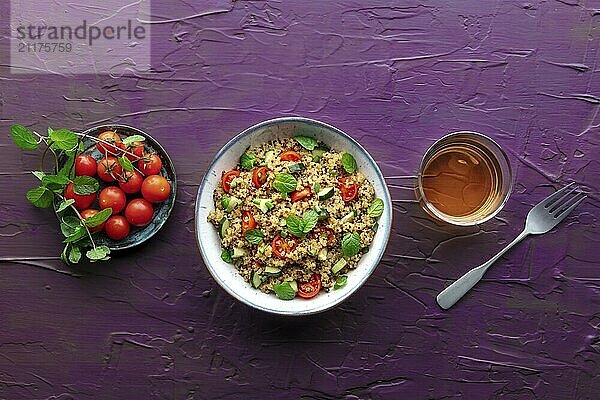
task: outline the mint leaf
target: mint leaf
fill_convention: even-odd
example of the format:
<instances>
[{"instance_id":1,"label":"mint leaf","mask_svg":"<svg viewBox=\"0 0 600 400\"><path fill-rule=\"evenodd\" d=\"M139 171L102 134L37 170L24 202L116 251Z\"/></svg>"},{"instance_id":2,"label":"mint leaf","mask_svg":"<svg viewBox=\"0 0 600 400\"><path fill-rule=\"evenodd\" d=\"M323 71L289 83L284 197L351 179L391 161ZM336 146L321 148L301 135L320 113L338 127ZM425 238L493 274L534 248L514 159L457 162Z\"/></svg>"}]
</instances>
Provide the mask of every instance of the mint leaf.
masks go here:
<instances>
[{"instance_id":1,"label":"mint leaf","mask_svg":"<svg viewBox=\"0 0 600 400\"><path fill-rule=\"evenodd\" d=\"M59 205L57 209L56 207L56 212L59 213L63 211L72 205L76 201L73 199L63 200Z\"/></svg>"},{"instance_id":2,"label":"mint leaf","mask_svg":"<svg viewBox=\"0 0 600 400\"><path fill-rule=\"evenodd\" d=\"M68 156L67 160L58 172L57 175L65 176L71 178L69 179L73 179L75 175L74 163L75 155L74 153L69 153Z\"/></svg>"},{"instance_id":3,"label":"mint leaf","mask_svg":"<svg viewBox=\"0 0 600 400\"><path fill-rule=\"evenodd\" d=\"M304 231L305 226L304 219L299 217L294 214L289 214L286 219L286 225L289 231L295 236L299 238L304 237L306 233Z\"/></svg>"},{"instance_id":4,"label":"mint leaf","mask_svg":"<svg viewBox=\"0 0 600 400\"><path fill-rule=\"evenodd\" d=\"M99 185L98 181L94 178L89 176L78 176L73 179L73 191L78 195L86 195L94 193L99 190Z\"/></svg>"},{"instance_id":5,"label":"mint leaf","mask_svg":"<svg viewBox=\"0 0 600 400\"><path fill-rule=\"evenodd\" d=\"M346 275L342 275L337 278L335 283L334 286L334 290L340 289L340 288L344 287L347 283L347 277Z\"/></svg>"},{"instance_id":6,"label":"mint leaf","mask_svg":"<svg viewBox=\"0 0 600 400\"><path fill-rule=\"evenodd\" d=\"M125 156L122 156L118 158L118 162L121 166L123 170L127 171L132 172L134 171L134 167L131 161Z\"/></svg>"},{"instance_id":7,"label":"mint leaf","mask_svg":"<svg viewBox=\"0 0 600 400\"><path fill-rule=\"evenodd\" d=\"M21 125L16 124L11 126L11 135L14 142L18 147L24 150L34 150L38 148L38 144L32 132L28 129Z\"/></svg>"},{"instance_id":8,"label":"mint leaf","mask_svg":"<svg viewBox=\"0 0 600 400\"><path fill-rule=\"evenodd\" d=\"M384 208L384 204L383 200L379 198L375 198L368 208L367 210L367 214L372 217L374 218L378 218L382 215Z\"/></svg>"},{"instance_id":9,"label":"mint leaf","mask_svg":"<svg viewBox=\"0 0 600 400\"><path fill-rule=\"evenodd\" d=\"M145 140L145 137L140 135L132 135L122 139L122 143L126 145L132 144L134 142L141 142Z\"/></svg>"},{"instance_id":10,"label":"mint leaf","mask_svg":"<svg viewBox=\"0 0 600 400\"><path fill-rule=\"evenodd\" d=\"M303 220L303 225L302 229L305 234L309 233L317 224L319 219L319 214L313 209L309 209L304 213L302 218Z\"/></svg>"},{"instance_id":11,"label":"mint leaf","mask_svg":"<svg viewBox=\"0 0 600 400\"><path fill-rule=\"evenodd\" d=\"M276 175L274 180L271 186L278 191L286 194L291 192L295 190L297 185L296 179L291 175L287 173L280 173Z\"/></svg>"},{"instance_id":12,"label":"mint leaf","mask_svg":"<svg viewBox=\"0 0 600 400\"><path fill-rule=\"evenodd\" d=\"M41 208L47 208L51 206L53 201L53 195L52 191L45 187L41 186L27 192L26 197L34 206Z\"/></svg>"},{"instance_id":13,"label":"mint leaf","mask_svg":"<svg viewBox=\"0 0 600 400\"><path fill-rule=\"evenodd\" d=\"M107 208L100 211L96 214L92 216L87 218L84 220L84 224L89 228L93 228L98 226L105 222L111 216L112 212L112 208Z\"/></svg>"},{"instance_id":14,"label":"mint leaf","mask_svg":"<svg viewBox=\"0 0 600 400\"><path fill-rule=\"evenodd\" d=\"M240 164L242 169L247 170L251 170L254 166L256 160L256 156L255 154L246 152L240 157Z\"/></svg>"},{"instance_id":15,"label":"mint leaf","mask_svg":"<svg viewBox=\"0 0 600 400\"><path fill-rule=\"evenodd\" d=\"M344 153L341 158L341 162L343 167L346 172L350 174L355 172L357 168L357 164L356 161L352 155L348 153Z\"/></svg>"},{"instance_id":16,"label":"mint leaf","mask_svg":"<svg viewBox=\"0 0 600 400\"><path fill-rule=\"evenodd\" d=\"M32 174L41 181L46 174L42 171L31 171Z\"/></svg>"},{"instance_id":17,"label":"mint leaf","mask_svg":"<svg viewBox=\"0 0 600 400\"><path fill-rule=\"evenodd\" d=\"M347 233L343 236L342 241L342 253L345 258L350 258L356 255L360 250L360 237L358 233L354 232L352 233Z\"/></svg>"},{"instance_id":18,"label":"mint leaf","mask_svg":"<svg viewBox=\"0 0 600 400\"><path fill-rule=\"evenodd\" d=\"M223 249L221 254L221 258L224 262L228 263L232 263L233 261L231 253L228 249Z\"/></svg>"},{"instance_id":19,"label":"mint leaf","mask_svg":"<svg viewBox=\"0 0 600 400\"><path fill-rule=\"evenodd\" d=\"M109 259L108 255L110 254L110 249L106 246L99 246L94 249L91 249L86 252L86 257L90 259L93 262L101 260L105 260Z\"/></svg>"},{"instance_id":20,"label":"mint leaf","mask_svg":"<svg viewBox=\"0 0 600 400\"><path fill-rule=\"evenodd\" d=\"M81 249L77 246L72 246L68 256L68 261L71 263L75 264L79 262L81 258L82 252L81 254Z\"/></svg>"},{"instance_id":21,"label":"mint leaf","mask_svg":"<svg viewBox=\"0 0 600 400\"><path fill-rule=\"evenodd\" d=\"M64 186L68 185L70 183L70 179L68 177L61 175L47 175L42 178L42 185L47 188L51 190L62 190Z\"/></svg>"},{"instance_id":22,"label":"mint leaf","mask_svg":"<svg viewBox=\"0 0 600 400\"><path fill-rule=\"evenodd\" d=\"M305 136L299 135L301 136L297 136L294 138L301 146L310 151L314 150L317 147L318 143L316 139L312 137Z\"/></svg>"},{"instance_id":23,"label":"mint leaf","mask_svg":"<svg viewBox=\"0 0 600 400\"><path fill-rule=\"evenodd\" d=\"M264 238L264 234L258 229L249 229L251 230L247 230L244 234L245 239L250 243L256 245L262 243L262 242Z\"/></svg>"},{"instance_id":24,"label":"mint leaf","mask_svg":"<svg viewBox=\"0 0 600 400\"><path fill-rule=\"evenodd\" d=\"M64 243L70 243L75 242L84 237L87 233L85 227L80 224L69 234L63 242Z\"/></svg>"},{"instance_id":25,"label":"mint leaf","mask_svg":"<svg viewBox=\"0 0 600 400\"><path fill-rule=\"evenodd\" d=\"M285 281L287 282L281 282L283 283L273 285L273 289L277 297L283 300L291 300L295 298L296 292L292 287L290 283L291 282Z\"/></svg>"},{"instance_id":26,"label":"mint leaf","mask_svg":"<svg viewBox=\"0 0 600 400\"><path fill-rule=\"evenodd\" d=\"M79 218L72 216L67 216L62 219L60 227L61 229L62 234L66 237L68 237L73 234L73 233L77 227L81 226Z\"/></svg>"},{"instance_id":27,"label":"mint leaf","mask_svg":"<svg viewBox=\"0 0 600 400\"><path fill-rule=\"evenodd\" d=\"M51 141L52 141L52 148L57 148L63 150L71 150L75 148L78 143L78 139L77 135L73 132L64 128L59 130L54 130L48 133Z\"/></svg>"}]
</instances>

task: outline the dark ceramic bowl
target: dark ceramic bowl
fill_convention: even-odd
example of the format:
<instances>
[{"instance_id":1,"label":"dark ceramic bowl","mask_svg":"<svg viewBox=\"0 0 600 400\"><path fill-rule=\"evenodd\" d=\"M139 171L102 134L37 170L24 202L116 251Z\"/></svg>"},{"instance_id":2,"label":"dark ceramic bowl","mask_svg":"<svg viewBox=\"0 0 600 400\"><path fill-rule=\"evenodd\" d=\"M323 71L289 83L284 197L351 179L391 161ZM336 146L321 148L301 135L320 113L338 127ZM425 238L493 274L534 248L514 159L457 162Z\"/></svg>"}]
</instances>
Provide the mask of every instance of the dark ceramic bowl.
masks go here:
<instances>
[{"instance_id":1,"label":"dark ceramic bowl","mask_svg":"<svg viewBox=\"0 0 600 400\"><path fill-rule=\"evenodd\" d=\"M144 145L149 151L154 152L159 155L162 161L162 168L159 174L165 177L171 186L171 193L169 197L164 203L154 204L154 215L152 220L148 226L138 228L131 226L131 232L125 239L118 241L114 241L103 234L97 235L96 244L108 246L112 251L123 250L139 245L149 239L157 233L167 220L175 204L177 189L177 183L175 171L172 161L162 146L153 138L148 134L138 129L124 125L102 125L86 130L83 134L94 137L107 130L114 131L122 138L133 135L140 135L145 137ZM85 148L85 153L90 155L99 161L103 156L96 148L96 144L91 138L85 137L82 142ZM141 193L126 196L128 201L134 198L141 197ZM98 178L101 187L100 190L109 185ZM95 203L92 207L98 209L97 199ZM66 161L62 160L61 166Z\"/></svg>"}]
</instances>

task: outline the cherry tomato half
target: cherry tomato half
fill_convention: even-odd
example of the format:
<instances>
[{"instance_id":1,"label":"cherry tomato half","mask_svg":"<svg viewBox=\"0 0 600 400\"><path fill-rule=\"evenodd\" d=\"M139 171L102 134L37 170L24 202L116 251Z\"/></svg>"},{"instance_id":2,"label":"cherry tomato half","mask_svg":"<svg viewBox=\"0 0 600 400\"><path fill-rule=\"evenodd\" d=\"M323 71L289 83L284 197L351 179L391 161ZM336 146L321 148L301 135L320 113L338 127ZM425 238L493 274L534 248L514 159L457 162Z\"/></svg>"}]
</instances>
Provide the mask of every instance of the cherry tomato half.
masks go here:
<instances>
[{"instance_id":1,"label":"cherry tomato half","mask_svg":"<svg viewBox=\"0 0 600 400\"><path fill-rule=\"evenodd\" d=\"M302 200L308 197L312 194L311 188L307 186L301 190L297 190L292 192L291 195L291 202L294 202Z\"/></svg>"},{"instance_id":2,"label":"cherry tomato half","mask_svg":"<svg viewBox=\"0 0 600 400\"><path fill-rule=\"evenodd\" d=\"M95 176L97 172L97 163L95 159L91 156L87 154L79 154L75 159L75 164L74 162L75 170L75 176Z\"/></svg>"},{"instance_id":3,"label":"cherry tomato half","mask_svg":"<svg viewBox=\"0 0 600 400\"><path fill-rule=\"evenodd\" d=\"M97 142L97 149L104 157L107 153L112 154L117 154L118 150L117 149L118 143L121 143L121 139L119 135L112 131L105 131L98 136L98 139L111 143L116 145L107 144L102 142Z\"/></svg>"},{"instance_id":4,"label":"cherry tomato half","mask_svg":"<svg viewBox=\"0 0 600 400\"><path fill-rule=\"evenodd\" d=\"M290 252L293 251L298 244L298 240L294 237L288 235L286 238L282 238L278 233L272 241L272 250L276 257L281 259L285 259Z\"/></svg>"},{"instance_id":5,"label":"cherry tomato half","mask_svg":"<svg viewBox=\"0 0 600 400\"><path fill-rule=\"evenodd\" d=\"M138 167L142 173L146 176L155 175L159 173L162 167L162 162L159 156L155 153L144 153L143 158L138 161Z\"/></svg>"},{"instance_id":6,"label":"cherry tomato half","mask_svg":"<svg viewBox=\"0 0 600 400\"><path fill-rule=\"evenodd\" d=\"M83 219L86 219L91 217L95 215L99 212L99 210L91 209L88 209L81 211L80 214ZM88 228L91 233L99 232L100 231L104 228L105 224L104 222L100 225L92 228Z\"/></svg>"},{"instance_id":7,"label":"cherry tomato half","mask_svg":"<svg viewBox=\"0 0 600 400\"><path fill-rule=\"evenodd\" d=\"M263 166L254 169L253 173L252 180L253 183L256 188L259 188L266 182L268 173L270 171L267 167Z\"/></svg>"},{"instance_id":8,"label":"cherry tomato half","mask_svg":"<svg viewBox=\"0 0 600 400\"><path fill-rule=\"evenodd\" d=\"M106 222L104 227L106 235L110 238L114 240L121 240L125 238L130 232L130 224L124 216L118 215L112 215Z\"/></svg>"},{"instance_id":9,"label":"cherry tomato half","mask_svg":"<svg viewBox=\"0 0 600 400\"><path fill-rule=\"evenodd\" d=\"M344 177L338 179L338 183L337 187L340 189L343 201L348 202L353 200L356 198L358 191L358 187L351 177Z\"/></svg>"},{"instance_id":10,"label":"cherry tomato half","mask_svg":"<svg viewBox=\"0 0 600 400\"><path fill-rule=\"evenodd\" d=\"M248 211L244 211L242 214L242 233L244 233L249 230L253 229L257 227L257 224L255 219L253 215Z\"/></svg>"},{"instance_id":11,"label":"cherry tomato half","mask_svg":"<svg viewBox=\"0 0 600 400\"><path fill-rule=\"evenodd\" d=\"M290 150L283 152L280 156L280 160L283 161L299 161L301 160L301 156L296 152L292 150Z\"/></svg>"},{"instance_id":12,"label":"cherry tomato half","mask_svg":"<svg viewBox=\"0 0 600 400\"><path fill-rule=\"evenodd\" d=\"M321 236L326 237L327 245L331 246L335 245L336 241L335 233L333 229L327 227L321 226L317 226L313 231L313 236L314 234L316 238L317 237Z\"/></svg>"},{"instance_id":13,"label":"cherry tomato half","mask_svg":"<svg viewBox=\"0 0 600 400\"><path fill-rule=\"evenodd\" d=\"M230 193L231 187L230 187L232 180L236 177L240 175L240 172L236 170L232 170L227 172L223 175L221 183L222 187L226 193Z\"/></svg>"},{"instance_id":14,"label":"cherry tomato half","mask_svg":"<svg viewBox=\"0 0 600 400\"><path fill-rule=\"evenodd\" d=\"M123 171L121 166L118 162L117 158L113 156L109 156L102 159L98 162L97 171L98 177L104 181L108 182L112 182L116 180L121 175Z\"/></svg>"},{"instance_id":15,"label":"cherry tomato half","mask_svg":"<svg viewBox=\"0 0 600 400\"><path fill-rule=\"evenodd\" d=\"M88 208L92 205L96 198L97 193L95 192L91 194L85 195L79 195L74 192L73 188L73 184L71 181L66 188L64 195L66 199L71 199L75 200L74 206L79 210L84 210Z\"/></svg>"},{"instance_id":16,"label":"cherry tomato half","mask_svg":"<svg viewBox=\"0 0 600 400\"><path fill-rule=\"evenodd\" d=\"M147 200L153 203L159 203L165 201L169 197L171 190L171 186L169 182L163 177L159 175L152 175L145 178L141 186L141 192L143 197Z\"/></svg>"},{"instance_id":17,"label":"cherry tomato half","mask_svg":"<svg viewBox=\"0 0 600 400\"><path fill-rule=\"evenodd\" d=\"M130 194L134 194L139 192L142 186L143 178L139 172L135 171L123 171L123 173L119 179L119 186L125 193Z\"/></svg>"},{"instance_id":18,"label":"cherry tomato half","mask_svg":"<svg viewBox=\"0 0 600 400\"><path fill-rule=\"evenodd\" d=\"M112 214L118 214L125 208L126 202L126 196L123 190L118 187L114 186L108 186L101 191L98 198L99 202L100 209L112 208Z\"/></svg>"},{"instance_id":19,"label":"cherry tomato half","mask_svg":"<svg viewBox=\"0 0 600 400\"><path fill-rule=\"evenodd\" d=\"M298 290L297 294L301 297L306 299L311 298L317 295L321 288L321 279L320 275L315 273L311 277L308 282L298 282Z\"/></svg>"},{"instance_id":20,"label":"cherry tomato half","mask_svg":"<svg viewBox=\"0 0 600 400\"><path fill-rule=\"evenodd\" d=\"M146 200L141 198L138 198L131 201L127 206L125 210L125 215L129 223L134 226L138 226L138 227L147 225L152 219L154 211L152 204Z\"/></svg>"}]
</instances>

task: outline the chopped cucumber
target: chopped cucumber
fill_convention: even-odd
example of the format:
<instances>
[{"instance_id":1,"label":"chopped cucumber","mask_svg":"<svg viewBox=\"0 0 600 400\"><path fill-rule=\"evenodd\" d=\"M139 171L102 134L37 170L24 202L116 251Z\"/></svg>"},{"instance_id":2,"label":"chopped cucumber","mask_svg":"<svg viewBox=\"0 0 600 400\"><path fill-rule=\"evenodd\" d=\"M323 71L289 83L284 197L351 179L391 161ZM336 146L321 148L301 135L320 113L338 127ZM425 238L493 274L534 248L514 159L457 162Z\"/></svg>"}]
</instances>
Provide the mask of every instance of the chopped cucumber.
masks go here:
<instances>
[{"instance_id":1,"label":"chopped cucumber","mask_svg":"<svg viewBox=\"0 0 600 400\"><path fill-rule=\"evenodd\" d=\"M292 289L296 292L298 291L298 286L296 281L294 280L289 282Z\"/></svg>"},{"instance_id":2,"label":"chopped cucumber","mask_svg":"<svg viewBox=\"0 0 600 400\"><path fill-rule=\"evenodd\" d=\"M221 200L221 204L226 212L230 212L241 203L241 200L236 197L232 196L224 196Z\"/></svg>"},{"instance_id":3,"label":"chopped cucumber","mask_svg":"<svg viewBox=\"0 0 600 400\"><path fill-rule=\"evenodd\" d=\"M332 273L337 273L341 270L346 266L347 262L344 258L342 258L336 262L332 268Z\"/></svg>"},{"instance_id":4,"label":"chopped cucumber","mask_svg":"<svg viewBox=\"0 0 600 400\"><path fill-rule=\"evenodd\" d=\"M342 224L349 223L353 221L355 217L355 215L354 211L351 211L340 220L341 225Z\"/></svg>"},{"instance_id":5,"label":"chopped cucumber","mask_svg":"<svg viewBox=\"0 0 600 400\"><path fill-rule=\"evenodd\" d=\"M322 201L326 200L332 197L334 193L334 188L332 187L328 187L319 191L317 195L319 200Z\"/></svg>"},{"instance_id":6,"label":"chopped cucumber","mask_svg":"<svg viewBox=\"0 0 600 400\"><path fill-rule=\"evenodd\" d=\"M378 222L376 222L372 225L371 229L375 232L377 232L379 226Z\"/></svg>"},{"instance_id":7,"label":"chopped cucumber","mask_svg":"<svg viewBox=\"0 0 600 400\"><path fill-rule=\"evenodd\" d=\"M265 164L269 164L274 160L275 156L275 151L273 150L271 150L267 152L265 156Z\"/></svg>"},{"instance_id":8,"label":"chopped cucumber","mask_svg":"<svg viewBox=\"0 0 600 400\"><path fill-rule=\"evenodd\" d=\"M321 187L319 183L318 182L314 184L313 189L314 192L317 193L321 190Z\"/></svg>"},{"instance_id":9,"label":"chopped cucumber","mask_svg":"<svg viewBox=\"0 0 600 400\"><path fill-rule=\"evenodd\" d=\"M327 248L323 248L318 252L317 257L319 260L324 261L327 259L328 252Z\"/></svg>"},{"instance_id":10,"label":"chopped cucumber","mask_svg":"<svg viewBox=\"0 0 600 400\"><path fill-rule=\"evenodd\" d=\"M221 238L222 238L225 236L228 229L230 225L230 221L227 218L223 217L220 222L219 225L218 231Z\"/></svg>"},{"instance_id":11,"label":"chopped cucumber","mask_svg":"<svg viewBox=\"0 0 600 400\"><path fill-rule=\"evenodd\" d=\"M291 164L287 167L287 168L290 173L298 173L304 170L305 168L304 164L300 162L297 163Z\"/></svg>"},{"instance_id":12,"label":"chopped cucumber","mask_svg":"<svg viewBox=\"0 0 600 400\"><path fill-rule=\"evenodd\" d=\"M232 258L240 258L248 254L246 249L238 247L234 247L233 250Z\"/></svg>"},{"instance_id":13,"label":"chopped cucumber","mask_svg":"<svg viewBox=\"0 0 600 400\"><path fill-rule=\"evenodd\" d=\"M319 162L323 155L323 154L328 150L322 147L318 147L312 151L313 159L314 162Z\"/></svg>"},{"instance_id":14,"label":"chopped cucumber","mask_svg":"<svg viewBox=\"0 0 600 400\"><path fill-rule=\"evenodd\" d=\"M252 271L251 274L251 282L254 288L258 288L262 283L262 278L260 274L254 271Z\"/></svg>"},{"instance_id":15,"label":"chopped cucumber","mask_svg":"<svg viewBox=\"0 0 600 400\"><path fill-rule=\"evenodd\" d=\"M317 255L317 251L316 249L312 249L312 247L309 251L309 253L311 256L315 256Z\"/></svg>"},{"instance_id":16,"label":"chopped cucumber","mask_svg":"<svg viewBox=\"0 0 600 400\"><path fill-rule=\"evenodd\" d=\"M263 213L266 213L274 207L274 206L273 202L269 199L253 199L253 204L257 206Z\"/></svg>"},{"instance_id":17,"label":"chopped cucumber","mask_svg":"<svg viewBox=\"0 0 600 400\"><path fill-rule=\"evenodd\" d=\"M281 270L278 268L270 266L266 266L264 270L264 274L268 276L272 276L275 277L280 275L281 274Z\"/></svg>"},{"instance_id":18,"label":"chopped cucumber","mask_svg":"<svg viewBox=\"0 0 600 400\"><path fill-rule=\"evenodd\" d=\"M328 218L329 218L329 213L325 210L322 209L318 206L314 206L313 209L317 212L319 221L320 220L324 220Z\"/></svg>"}]
</instances>

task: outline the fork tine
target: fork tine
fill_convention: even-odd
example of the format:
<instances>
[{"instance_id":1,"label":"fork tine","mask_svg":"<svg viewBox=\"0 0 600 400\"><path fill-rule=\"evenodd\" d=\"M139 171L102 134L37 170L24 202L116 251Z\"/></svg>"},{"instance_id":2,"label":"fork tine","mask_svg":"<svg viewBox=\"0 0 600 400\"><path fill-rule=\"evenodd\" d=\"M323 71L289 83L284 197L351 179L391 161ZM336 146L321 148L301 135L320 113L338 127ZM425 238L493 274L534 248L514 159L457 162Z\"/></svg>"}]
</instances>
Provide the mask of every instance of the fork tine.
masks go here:
<instances>
[{"instance_id":1,"label":"fork tine","mask_svg":"<svg viewBox=\"0 0 600 400\"><path fill-rule=\"evenodd\" d=\"M544 207L552 213L554 213L559 207L565 203L565 201L571 193L578 189L577 186L573 186L573 187L557 200L552 202L546 206Z\"/></svg>"},{"instance_id":2,"label":"fork tine","mask_svg":"<svg viewBox=\"0 0 600 400\"><path fill-rule=\"evenodd\" d=\"M553 201L554 199L558 198L559 195L567 190L574 182L571 182L566 186L550 195L540 202L539 205L546 207L546 205Z\"/></svg>"},{"instance_id":3,"label":"fork tine","mask_svg":"<svg viewBox=\"0 0 600 400\"><path fill-rule=\"evenodd\" d=\"M583 197L582 197L569 207L567 209L563 211L559 214L555 215L555 223L557 224L569 215L581 202L587 198L587 195L583 195ZM577 196L574 197L577 198Z\"/></svg>"}]
</instances>

